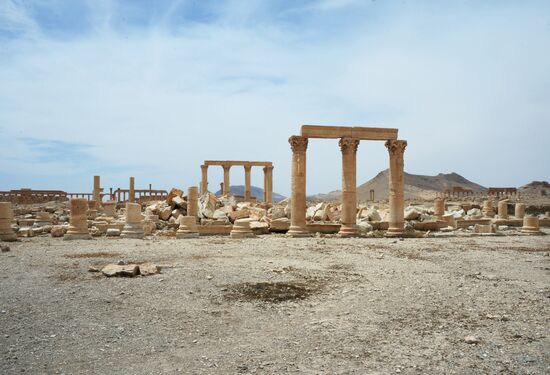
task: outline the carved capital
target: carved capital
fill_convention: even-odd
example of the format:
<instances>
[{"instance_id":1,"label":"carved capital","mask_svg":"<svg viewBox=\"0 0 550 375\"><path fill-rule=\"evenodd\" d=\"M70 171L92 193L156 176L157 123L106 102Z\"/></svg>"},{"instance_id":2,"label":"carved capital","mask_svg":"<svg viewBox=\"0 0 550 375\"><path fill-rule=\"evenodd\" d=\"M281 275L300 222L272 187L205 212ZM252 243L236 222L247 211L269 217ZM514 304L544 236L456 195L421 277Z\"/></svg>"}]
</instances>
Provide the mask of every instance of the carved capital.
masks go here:
<instances>
[{"instance_id":1,"label":"carved capital","mask_svg":"<svg viewBox=\"0 0 550 375\"><path fill-rule=\"evenodd\" d=\"M244 165L244 168L245 172L250 172L252 167L249 165Z\"/></svg>"},{"instance_id":2,"label":"carved capital","mask_svg":"<svg viewBox=\"0 0 550 375\"><path fill-rule=\"evenodd\" d=\"M308 143L308 139L307 137L297 136L291 136L288 140L291 146L292 151L295 152L305 152L307 149Z\"/></svg>"},{"instance_id":3,"label":"carved capital","mask_svg":"<svg viewBox=\"0 0 550 375\"><path fill-rule=\"evenodd\" d=\"M202 165L200 166L203 171L208 170L208 165Z\"/></svg>"},{"instance_id":4,"label":"carved capital","mask_svg":"<svg viewBox=\"0 0 550 375\"><path fill-rule=\"evenodd\" d=\"M359 140L358 138L348 137L341 137L339 141L339 146L342 152L357 152L357 149L359 144Z\"/></svg>"},{"instance_id":5,"label":"carved capital","mask_svg":"<svg viewBox=\"0 0 550 375\"><path fill-rule=\"evenodd\" d=\"M404 152L407 145L407 141L403 140L387 140L385 144L391 156L396 156L403 155Z\"/></svg>"}]
</instances>

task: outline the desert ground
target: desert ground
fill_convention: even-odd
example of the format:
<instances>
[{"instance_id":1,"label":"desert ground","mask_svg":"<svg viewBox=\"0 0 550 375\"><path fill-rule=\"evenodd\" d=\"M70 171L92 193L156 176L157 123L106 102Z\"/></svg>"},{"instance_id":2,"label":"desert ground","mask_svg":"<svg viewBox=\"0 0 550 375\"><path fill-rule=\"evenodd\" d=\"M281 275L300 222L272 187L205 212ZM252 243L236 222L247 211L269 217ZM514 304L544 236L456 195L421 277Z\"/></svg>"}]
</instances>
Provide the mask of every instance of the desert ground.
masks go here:
<instances>
[{"instance_id":1,"label":"desert ground","mask_svg":"<svg viewBox=\"0 0 550 375\"><path fill-rule=\"evenodd\" d=\"M241 373L354 374L541 374L550 372L550 236L478 236L405 239L375 238L349 239L315 237L295 240L278 234L243 240L218 236L184 240L154 238L141 240L99 238L87 241L68 241L47 237L25 238L9 244L11 251L0 253L0 306L1 373L66 374L237 374ZM122 261L133 263L152 262L162 267L160 274L130 278L109 278L88 269Z\"/></svg>"}]
</instances>

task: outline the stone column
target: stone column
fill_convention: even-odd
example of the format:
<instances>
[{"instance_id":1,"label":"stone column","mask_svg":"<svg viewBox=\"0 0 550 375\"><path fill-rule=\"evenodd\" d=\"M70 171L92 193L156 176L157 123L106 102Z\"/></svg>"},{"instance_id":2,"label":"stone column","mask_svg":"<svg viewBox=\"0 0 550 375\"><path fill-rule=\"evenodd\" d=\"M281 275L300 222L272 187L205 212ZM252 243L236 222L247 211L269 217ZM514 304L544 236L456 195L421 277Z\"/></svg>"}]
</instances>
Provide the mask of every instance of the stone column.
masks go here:
<instances>
[{"instance_id":1,"label":"stone column","mask_svg":"<svg viewBox=\"0 0 550 375\"><path fill-rule=\"evenodd\" d=\"M196 217L198 216L198 188L195 186L188 188L187 201L187 216L191 216Z\"/></svg>"},{"instance_id":2,"label":"stone column","mask_svg":"<svg viewBox=\"0 0 550 375\"><path fill-rule=\"evenodd\" d=\"M388 140L385 144L389 152L390 159L389 178L389 203L390 207L389 218L389 228L387 232L388 235L400 235L404 233L404 162L403 155L408 141L400 140Z\"/></svg>"},{"instance_id":3,"label":"stone column","mask_svg":"<svg viewBox=\"0 0 550 375\"><path fill-rule=\"evenodd\" d=\"M251 167L250 165L246 165L244 166L245 174L245 179L244 198L245 202L249 202L251 199Z\"/></svg>"},{"instance_id":4,"label":"stone column","mask_svg":"<svg viewBox=\"0 0 550 375\"><path fill-rule=\"evenodd\" d=\"M201 181L201 195L207 192L208 190L208 165L201 165L201 172L202 176Z\"/></svg>"},{"instance_id":5,"label":"stone column","mask_svg":"<svg viewBox=\"0 0 550 375\"><path fill-rule=\"evenodd\" d=\"M129 195L128 202L133 203L135 202L135 194L134 181L134 177L130 177Z\"/></svg>"},{"instance_id":6,"label":"stone column","mask_svg":"<svg viewBox=\"0 0 550 375\"><path fill-rule=\"evenodd\" d=\"M344 137L339 140L339 144L342 154L342 204L341 227L339 233L340 236L345 237L357 236L356 220L357 208L356 185L356 154L359 143L359 139L350 137Z\"/></svg>"},{"instance_id":7,"label":"stone column","mask_svg":"<svg viewBox=\"0 0 550 375\"><path fill-rule=\"evenodd\" d=\"M483 213L485 217L493 218L495 215L493 207L493 203L491 199L488 199L483 202L482 214Z\"/></svg>"},{"instance_id":8,"label":"stone column","mask_svg":"<svg viewBox=\"0 0 550 375\"><path fill-rule=\"evenodd\" d=\"M230 171L231 165L227 164L225 164L224 166L223 164L224 175L223 188L222 195L226 195L230 193Z\"/></svg>"},{"instance_id":9,"label":"stone column","mask_svg":"<svg viewBox=\"0 0 550 375\"><path fill-rule=\"evenodd\" d=\"M264 201L269 204L273 204L273 197L272 199L273 193L273 174L272 172L274 167L272 166L268 166L264 167Z\"/></svg>"},{"instance_id":10,"label":"stone column","mask_svg":"<svg viewBox=\"0 0 550 375\"><path fill-rule=\"evenodd\" d=\"M508 219L508 200L503 200L498 202L498 215L499 219Z\"/></svg>"},{"instance_id":11,"label":"stone column","mask_svg":"<svg viewBox=\"0 0 550 375\"><path fill-rule=\"evenodd\" d=\"M287 235L294 237L301 237L310 236L306 224L306 153L308 142L308 138L299 136L290 136L289 141L293 153L292 156L292 174L291 197L291 225Z\"/></svg>"},{"instance_id":12,"label":"stone column","mask_svg":"<svg viewBox=\"0 0 550 375\"><path fill-rule=\"evenodd\" d=\"M531 234L540 234L539 222L539 218L535 216L524 216L523 222L523 226L521 230L522 233Z\"/></svg>"},{"instance_id":13,"label":"stone column","mask_svg":"<svg viewBox=\"0 0 550 375\"><path fill-rule=\"evenodd\" d=\"M94 181L93 196L93 200L97 202L98 208L101 206L101 195L100 180L100 176L94 176Z\"/></svg>"},{"instance_id":14,"label":"stone column","mask_svg":"<svg viewBox=\"0 0 550 375\"><path fill-rule=\"evenodd\" d=\"M143 222L141 212L141 205L138 203L126 202L126 222L120 237L129 238L143 238L144 234Z\"/></svg>"},{"instance_id":15,"label":"stone column","mask_svg":"<svg viewBox=\"0 0 550 375\"><path fill-rule=\"evenodd\" d=\"M442 220L443 217L445 213L445 201L443 198L439 198L439 197L434 200L434 215L439 219L437 220Z\"/></svg>"},{"instance_id":16,"label":"stone column","mask_svg":"<svg viewBox=\"0 0 550 375\"><path fill-rule=\"evenodd\" d=\"M515 214L514 216L519 219L523 219L525 215L525 204L523 203L516 203L515 206Z\"/></svg>"},{"instance_id":17,"label":"stone column","mask_svg":"<svg viewBox=\"0 0 550 375\"><path fill-rule=\"evenodd\" d=\"M70 222L68 230L64 237L64 240L87 239L91 239L91 236L88 230L87 219L88 202L87 199L81 198L76 198L70 200Z\"/></svg>"},{"instance_id":18,"label":"stone column","mask_svg":"<svg viewBox=\"0 0 550 375\"><path fill-rule=\"evenodd\" d=\"M17 240L17 237L11 226L13 215L12 207L10 202L0 202L0 240L3 241L12 242Z\"/></svg>"},{"instance_id":19,"label":"stone column","mask_svg":"<svg viewBox=\"0 0 550 375\"><path fill-rule=\"evenodd\" d=\"M179 225L178 229L176 233L176 238L179 239L195 238L199 237L199 234L196 222L196 217L187 215L187 216L180 215L177 220L177 222Z\"/></svg>"}]
</instances>

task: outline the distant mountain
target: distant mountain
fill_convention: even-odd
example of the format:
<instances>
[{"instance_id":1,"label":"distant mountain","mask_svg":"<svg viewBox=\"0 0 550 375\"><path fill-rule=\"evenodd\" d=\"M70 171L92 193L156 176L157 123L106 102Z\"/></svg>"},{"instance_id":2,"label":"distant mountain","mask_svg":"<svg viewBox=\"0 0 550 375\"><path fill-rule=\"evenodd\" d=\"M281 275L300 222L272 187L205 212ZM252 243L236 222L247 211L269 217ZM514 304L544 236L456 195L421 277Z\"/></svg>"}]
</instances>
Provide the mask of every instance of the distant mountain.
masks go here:
<instances>
[{"instance_id":1,"label":"distant mountain","mask_svg":"<svg viewBox=\"0 0 550 375\"><path fill-rule=\"evenodd\" d=\"M445 174L441 173L435 176L416 175L405 172L404 177L405 186L404 187L405 199L432 199L436 193L455 186L471 189L475 192L482 192L487 190L485 187L470 181L456 173ZM387 169L377 174L374 178L363 184L357 187L357 196L359 201L366 201L370 199L370 191L374 189L374 200L384 200L388 198L389 192L389 170ZM307 198L313 200L320 200L325 201L340 200L341 191L335 191L327 194L319 194Z\"/></svg>"},{"instance_id":2,"label":"distant mountain","mask_svg":"<svg viewBox=\"0 0 550 375\"><path fill-rule=\"evenodd\" d=\"M251 192L252 196L256 198L259 201L263 201L264 197L264 189L255 186L251 186ZM230 190L233 195L244 196L244 192L245 188L244 185L231 185ZM273 192L272 197L274 202L278 202L282 200L286 199L286 197L277 193ZM219 190L215 193L216 197L221 195L221 190Z\"/></svg>"},{"instance_id":3,"label":"distant mountain","mask_svg":"<svg viewBox=\"0 0 550 375\"><path fill-rule=\"evenodd\" d=\"M529 196L538 197L536 196L545 197L550 197L550 183L546 181L533 181L530 183L522 186L518 189L521 195L525 196Z\"/></svg>"}]
</instances>

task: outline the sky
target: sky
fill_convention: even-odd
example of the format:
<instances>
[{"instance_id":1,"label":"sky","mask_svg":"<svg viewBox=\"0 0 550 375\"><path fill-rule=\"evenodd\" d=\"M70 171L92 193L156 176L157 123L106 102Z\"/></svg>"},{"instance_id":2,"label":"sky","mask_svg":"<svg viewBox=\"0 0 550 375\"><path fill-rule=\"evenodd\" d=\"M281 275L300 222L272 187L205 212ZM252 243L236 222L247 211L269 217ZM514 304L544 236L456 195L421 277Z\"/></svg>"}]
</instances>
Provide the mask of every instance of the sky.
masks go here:
<instances>
[{"instance_id":1,"label":"sky","mask_svg":"<svg viewBox=\"0 0 550 375\"><path fill-rule=\"evenodd\" d=\"M282 0L174 1L152 0L0 0L0 190L27 188L91 192L94 175L101 175L102 187L127 188L129 176L135 176L137 188L184 188L198 184L203 160L257 160L274 162L274 192L290 195L291 153L287 137L299 134L301 124L365 126L399 128L399 138L408 140L404 169L410 173L428 175L455 172L484 186L521 186L533 180L550 180L550 1L488 1ZM341 188L341 154L336 140L312 140L308 144L307 194L324 193ZM357 180L360 185L388 167L388 154L382 141L361 141L357 156ZM222 168L209 168L211 191L223 180ZM244 185L243 168L231 169L232 185ZM252 185L263 186L262 168L252 168Z\"/></svg>"}]
</instances>

